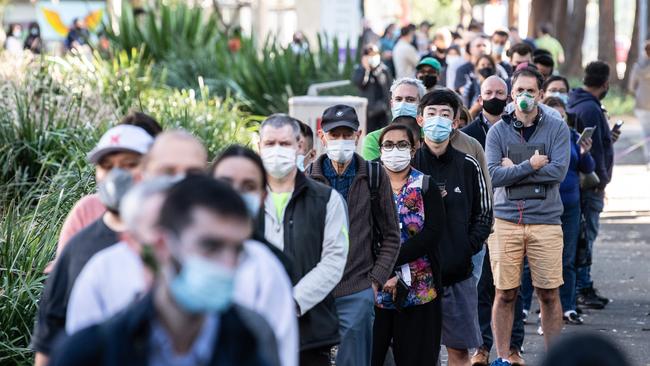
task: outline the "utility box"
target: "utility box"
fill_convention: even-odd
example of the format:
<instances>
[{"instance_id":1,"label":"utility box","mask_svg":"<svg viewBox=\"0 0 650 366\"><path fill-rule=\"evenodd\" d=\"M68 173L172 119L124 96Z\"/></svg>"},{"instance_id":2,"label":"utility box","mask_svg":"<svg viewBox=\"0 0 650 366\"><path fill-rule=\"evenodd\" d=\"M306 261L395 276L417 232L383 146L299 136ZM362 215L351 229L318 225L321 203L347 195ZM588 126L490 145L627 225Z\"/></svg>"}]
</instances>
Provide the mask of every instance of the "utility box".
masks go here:
<instances>
[{"instance_id":1,"label":"utility box","mask_svg":"<svg viewBox=\"0 0 650 366\"><path fill-rule=\"evenodd\" d=\"M318 131L321 127L321 117L325 109L336 104L343 104L348 105L354 108L358 116L362 133L361 137L357 146L357 151L361 151L363 144L363 139L366 133L366 129L367 121L366 122L367 99L354 96L298 96L289 99L289 115L310 126L314 132L314 147L319 155L325 152L318 136Z\"/></svg>"}]
</instances>

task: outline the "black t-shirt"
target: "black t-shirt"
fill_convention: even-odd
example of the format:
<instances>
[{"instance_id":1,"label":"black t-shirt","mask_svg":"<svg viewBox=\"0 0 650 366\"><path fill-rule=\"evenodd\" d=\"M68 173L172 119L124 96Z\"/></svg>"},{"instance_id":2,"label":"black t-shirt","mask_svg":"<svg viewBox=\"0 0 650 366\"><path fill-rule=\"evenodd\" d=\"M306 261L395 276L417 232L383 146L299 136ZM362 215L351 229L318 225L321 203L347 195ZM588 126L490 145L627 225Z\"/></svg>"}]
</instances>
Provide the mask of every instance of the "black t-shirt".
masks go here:
<instances>
[{"instance_id":1,"label":"black t-shirt","mask_svg":"<svg viewBox=\"0 0 650 366\"><path fill-rule=\"evenodd\" d=\"M40 302L37 321L32 339L31 349L49 355L53 346L58 337L65 334L65 326L68 301L75 281L80 272L91 257L98 252L118 242L118 233L112 230L104 223L103 219L99 218L71 238L57 260L54 268L47 278Z\"/></svg>"}]
</instances>

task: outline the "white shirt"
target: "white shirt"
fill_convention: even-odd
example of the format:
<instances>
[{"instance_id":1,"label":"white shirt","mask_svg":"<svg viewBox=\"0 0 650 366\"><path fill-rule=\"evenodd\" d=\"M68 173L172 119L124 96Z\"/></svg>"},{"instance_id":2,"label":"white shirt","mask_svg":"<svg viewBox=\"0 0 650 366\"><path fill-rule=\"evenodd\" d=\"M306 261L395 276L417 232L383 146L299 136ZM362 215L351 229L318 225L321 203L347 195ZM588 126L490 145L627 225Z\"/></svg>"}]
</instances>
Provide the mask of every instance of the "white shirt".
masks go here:
<instances>
[{"instance_id":1,"label":"white shirt","mask_svg":"<svg viewBox=\"0 0 650 366\"><path fill-rule=\"evenodd\" d=\"M66 332L71 334L88 326L99 323L109 318L126 307L147 290L144 278L144 268L139 256L124 243L120 242L95 254L85 266L74 284L67 309ZM277 339L280 360L283 366L298 366L298 326L292 294L291 283L281 263L263 244L255 241L247 241L244 245L244 251L235 276L235 285L234 302L258 312L269 324Z\"/></svg>"}]
</instances>

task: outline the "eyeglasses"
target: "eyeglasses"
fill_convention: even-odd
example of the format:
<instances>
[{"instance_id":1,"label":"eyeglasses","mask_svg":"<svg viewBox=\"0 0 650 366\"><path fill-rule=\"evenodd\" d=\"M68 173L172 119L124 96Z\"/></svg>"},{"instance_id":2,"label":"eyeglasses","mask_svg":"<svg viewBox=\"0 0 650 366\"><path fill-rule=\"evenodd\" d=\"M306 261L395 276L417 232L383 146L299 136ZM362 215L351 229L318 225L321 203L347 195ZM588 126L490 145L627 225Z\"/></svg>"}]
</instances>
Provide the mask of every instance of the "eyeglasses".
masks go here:
<instances>
[{"instance_id":1,"label":"eyeglasses","mask_svg":"<svg viewBox=\"0 0 650 366\"><path fill-rule=\"evenodd\" d=\"M396 143L390 142L391 141L387 141L383 143L382 142L381 149L385 151L392 151L396 146L398 150L403 151L408 150L411 148L411 144L407 141L400 141Z\"/></svg>"}]
</instances>

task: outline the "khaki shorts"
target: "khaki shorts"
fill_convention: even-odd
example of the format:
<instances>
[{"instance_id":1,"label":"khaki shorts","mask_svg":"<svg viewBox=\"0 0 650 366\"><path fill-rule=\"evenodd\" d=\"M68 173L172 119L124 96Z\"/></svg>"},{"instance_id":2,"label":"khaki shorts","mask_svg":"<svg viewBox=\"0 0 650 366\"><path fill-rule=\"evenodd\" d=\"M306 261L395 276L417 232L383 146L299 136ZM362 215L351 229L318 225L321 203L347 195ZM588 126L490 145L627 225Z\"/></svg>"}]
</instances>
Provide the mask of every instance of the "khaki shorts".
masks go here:
<instances>
[{"instance_id":1,"label":"khaki shorts","mask_svg":"<svg viewBox=\"0 0 650 366\"><path fill-rule=\"evenodd\" d=\"M561 225L545 225L517 224L496 218L493 232L488 239L489 252L495 287L501 290L517 289L521 283L524 256L527 256L534 287L544 289L554 289L563 285L562 266L563 236Z\"/></svg>"}]
</instances>

